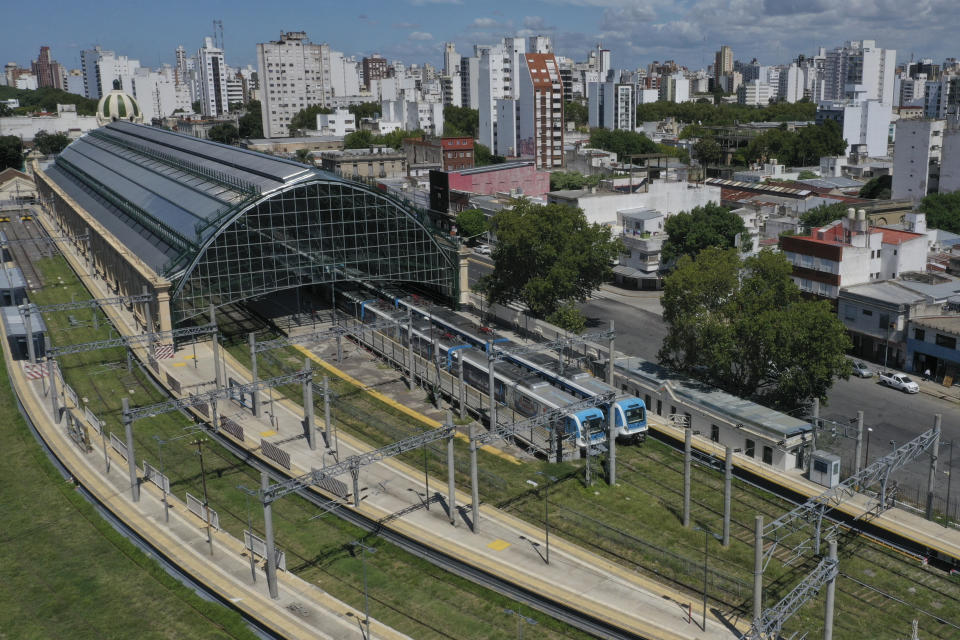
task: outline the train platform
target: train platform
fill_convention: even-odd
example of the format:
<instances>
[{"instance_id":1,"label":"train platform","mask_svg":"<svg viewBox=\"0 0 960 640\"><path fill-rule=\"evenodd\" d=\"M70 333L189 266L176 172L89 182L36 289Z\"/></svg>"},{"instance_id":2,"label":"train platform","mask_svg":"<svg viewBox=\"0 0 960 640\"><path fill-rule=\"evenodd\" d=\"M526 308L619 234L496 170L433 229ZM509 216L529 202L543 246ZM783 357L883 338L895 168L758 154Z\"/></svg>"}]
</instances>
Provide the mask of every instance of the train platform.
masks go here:
<instances>
[{"instance_id":1,"label":"train platform","mask_svg":"<svg viewBox=\"0 0 960 640\"><path fill-rule=\"evenodd\" d=\"M254 556L255 571L251 572L251 557L243 542L213 527L209 544L204 521L172 493L167 496L168 511L164 505L162 492L158 486L141 478L139 502L133 502L126 458L107 441L108 425L103 436L88 426L89 452L67 436L65 415L60 426L55 424L44 381L28 379L20 362L12 361L8 350L4 347L4 357L14 389L37 431L49 449L71 474L74 482L85 489L114 517L121 521L156 553L196 583L218 596L221 602L239 611L270 633L287 638L357 639L364 636L360 625L364 614L335 599L317 587L287 572L278 572L278 600L271 600L268 595L262 557ZM400 640L407 637L371 618L371 631L378 637Z\"/></svg>"},{"instance_id":2,"label":"train platform","mask_svg":"<svg viewBox=\"0 0 960 640\"><path fill-rule=\"evenodd\" d=\"M714 610L709 613L705 631L700 629L697 615L689 620L689 606L697 607L695 600L551 535L549 566L541 555L545 549L543 531L487 505L480 505L480 523L470 523L469 509L457 508L454 527L450 522L446 502L439 494L446 494L446 483L432 478L430 498L427 502L423 473L392 458L377 464L363 467L360 476L360 506L356 511L400 534L417 539L484 572L507 578L522 589L549 596L552 601L605 621L642 638L735 638L748 626L743 620L722 620ZM244 433L243 446L264 464L293 477L335 462L333 452L321 445L311 452L305 437L303 409L291 401L261 392L264 410L257 419L248 410L225 400L220 402L219 413L238 424ZM179 350L173 358L159 360L160 379L175 380L180 389L202 389L214 382L212 343L197 343L195 358L193 348ZM338 430L336 443L338 459L371 450L370 446ZM124 335L139 332L130 314L113 306L105 310ZM249 382L251 373L221 350L224 377ZM290 456L287 471L263 453L261 442L267 441ZM102 280L84 275L83 280L95 297L109 295ZM65 252L79 274L84 272L82 264L68 247ZM459 507L470 504L470 495L458 490L455 497ZM313 355L316 365L332 369L332 365ZM146 355L136 350L144 362Z\"/></svg>"}]
</instances>

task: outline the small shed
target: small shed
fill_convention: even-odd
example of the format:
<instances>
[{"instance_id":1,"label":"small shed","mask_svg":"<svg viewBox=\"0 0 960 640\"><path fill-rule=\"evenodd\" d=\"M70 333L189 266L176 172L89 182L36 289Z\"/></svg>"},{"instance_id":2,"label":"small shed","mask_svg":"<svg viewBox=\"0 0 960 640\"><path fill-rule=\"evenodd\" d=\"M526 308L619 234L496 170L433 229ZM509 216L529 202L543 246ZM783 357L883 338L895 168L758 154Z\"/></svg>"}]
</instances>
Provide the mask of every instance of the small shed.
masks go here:
<instances>
[{"instance_id":1,"label":"small shed","mask_svg":"<svg viewBox=\"0 0 960 640\"><path fill-rule=\"evenodd\" d=\"M29 358L29 351L27 345L27 329L24 315L18 306L5 306L0 309L2 314L8 343L14 360L25 360ZM47 329L40 312L35 311L30 314L31 331L33 335L35 357L40 358L45 355L45 336Z\"/></svg>"},{"instance_id":2,"label":"small shed","mask_svg":"<svg viewBox=\"0 0 960 640\"><path fill-rule=\"evenodd\" d=\"M13 306L17 306L26 302L26 283L21 270L16 267L11 268L0 268L0 307Z\"/></svg>"}]
</instances>

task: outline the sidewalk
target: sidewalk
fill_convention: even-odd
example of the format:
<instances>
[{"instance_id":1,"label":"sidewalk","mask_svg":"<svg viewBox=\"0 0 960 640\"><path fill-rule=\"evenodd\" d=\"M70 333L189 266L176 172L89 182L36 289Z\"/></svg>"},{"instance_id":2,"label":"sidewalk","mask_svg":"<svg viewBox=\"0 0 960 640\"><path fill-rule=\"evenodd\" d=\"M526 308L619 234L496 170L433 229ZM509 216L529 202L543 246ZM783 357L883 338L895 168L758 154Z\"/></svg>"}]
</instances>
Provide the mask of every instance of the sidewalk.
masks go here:
<instances>
[{"instance_id":1,"label":"sidewalk","mask_svg":"<svg viewBox=\"0 0 960 640\"><path fill-rule=\"evenodd\" d=\"M705 633L687 620L687 606L692 599L552 536L551 540L551 564L546 565L531 541L542 544L542 531L486 505L481 505L478 532L473 534L468 525L468 510L460 510L452 527L442 497L428 511L423 505L424 485L421 473L392 458L381 463L360 469L360 513L402 534L414 538L491 574L506 577L522 588L545 595L569 607L588 610L594 617L611 621L642 636L662 638L732 638L738 635L714 614ZM263 455L260 443L264 440L290 455L289 475L299 475L333 462L333 454L321 446L312 452L305 441L302 408L276 396L272 405L273 421L266 405L259 419L230 401L219 401L219 414L231 418L243 429L244 446L267 465L280 466ZM196 346L196 361L186 359L187 349L177 353L173 359L159 361L162 376L176 379L182 388L209 383L214 379L213 359L209 341ZM369 446L338 430L339 459L369 450ZM250 373L225 352L220 353L225 378L250 381ZM112 307L107 311L124 333L137 333L127 312ZM107 295L101 280L84 277L84 281L97 298ZM470 497L458 490L456 499L459 505L469 504ZM435 479L430 484L446 493L446 483ZM323 418L319 418L317 432L322 431ZM269 400L269 393L261 392L262 400Z\"/></svg>"},{"instance_id":2,"label":"sidewalk","mask_svg":"<svg viewBox=\"0 0 960 640\"><path fill-rule=\"evenodd\" d=\"M876 364L862 358L852 357L852 360L858 360L863 362L869 366L874 373L874 380L883 371L887 371L908 376L911 380L915 381L918 385L920 392L943 400L960 403L960 386L956 385L947 387L942 384L931 379L925 379L923 372L906 372L890 366L885 367L881 364Z\"/></svg>"}]
</instances>

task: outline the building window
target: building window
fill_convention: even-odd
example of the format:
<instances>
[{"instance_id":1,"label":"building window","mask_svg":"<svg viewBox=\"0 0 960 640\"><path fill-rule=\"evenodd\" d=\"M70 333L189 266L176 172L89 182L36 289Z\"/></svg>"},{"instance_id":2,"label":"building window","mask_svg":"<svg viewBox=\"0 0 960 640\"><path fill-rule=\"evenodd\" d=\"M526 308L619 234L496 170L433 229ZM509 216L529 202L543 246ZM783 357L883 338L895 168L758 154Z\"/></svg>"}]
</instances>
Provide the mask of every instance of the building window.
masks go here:
<instances>
[{"instance_id":1,"label":"building window","mask_svg":"<svg viewBox=\"0 0 960 640\"><path fill-rule=\"evenodd\" d=\"M945 335L937 333L935 339L936 345L951 349L956 349L957 340L956 337L950 336Z\"/></svg>"},{"instance_id":2,"label":"building window","mask_svg":"<svg viewBox=\"0 0 960 640\"><path fill-rule=\"evenodd\" d=\"M855 319L855 308L851 305L844 305L844 316L845 320L854 321Z\"/></svg>"},{"instance_id":3,"label":"building window","mask_svg":"<svg viewBox=\"0 0 960 640\"><path fill-rule=\"evenodd\" d=\"M750 439L745 439L745 453L748 457L755 458L755 441Z\"/></svg>"},{"instance_id":4,"label":"building window","mask_svg":"<svg viewBox=\"0 0 960 640\"><path fill-rule=\"evenodd\" d=\"M764 446L763 449L762 459L765 464L773 464L773 454L772 447Z\"/></svg>"},{"instance_id":5,"label":"building window","mask_svg":"<svg viewBox=\"0 0 960 640\"><path fill-rule=\"evenodd\" d=\"M716 424L711 424L711 441L715 442L719 442L719 428Z\"/></svg>"},{"instance_id":6,"label":"building window","mask_svg":"<svg viewBox=\"0 0 960 640\"><path fill-rule=\"evenodd\" d=\"M868 316L872 316L873 314L872 310L864 309L863 308L862 313L863 315Z\"/></svg>"},{"instance_id":7,"label":"building window","mask_svg":"<svg viewBox=\"0 0 960 640\"><path fill-rule=\"evenodd\" d=\"M915 328L914 331L914 338L921 341L925 340L925 329Z\"/></svg>"}]
</instances>

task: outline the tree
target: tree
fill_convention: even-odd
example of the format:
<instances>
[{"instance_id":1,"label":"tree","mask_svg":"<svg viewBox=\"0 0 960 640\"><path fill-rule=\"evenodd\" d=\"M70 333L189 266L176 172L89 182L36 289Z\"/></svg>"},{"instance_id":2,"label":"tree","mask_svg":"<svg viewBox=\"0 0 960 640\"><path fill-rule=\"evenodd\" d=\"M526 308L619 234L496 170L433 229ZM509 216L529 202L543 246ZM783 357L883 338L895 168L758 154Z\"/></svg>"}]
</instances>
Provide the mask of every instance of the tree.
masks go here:
<instances>
[{"instance_id":1,"label":"tree","mask_svg":"<svg viewBox=\"0 0 960 640\"><path fill-rule=\"evenodd\" d=\"M470 238L468 242L471 246L477 242L475 237L484 233L489 230L489 221L486 215L480 209L470 209L459 212L456 218L456 225L458 232L458 236L463 239Z\"/></svg>"},{"instance_id":2,"label":"tree","mask_svg":"<svg viewBox=\"0 0 960 640\"><path fill-rule=\"evenodd\" d=\"M333 109L320 105L313 105L302 109L293 116L288 127L292 136L297 132L317 129L317 115L334 113Z\"/></svg>"},{"instance_id":3,"label":"tree","mask_svg":"<svg viewBox=\"0 0 960 640\"><path fill-rule=\"evenodd\" d=\"M750 162L763 162L775 158L783 164L794 166L804 166L816 161L823 156L844 155L846 146L839 124L831 120L827 120L821 125L813 125L802 127L794 131L786 131L786 125L765 132L752 139L746 149L746 159Z\"/></svg>"},{"instance_id":4,"label":"tree","mask_svg":"<svg viewBox=\"0 0 960 640\"><path fill-rule=\"evenodd\" d=\"M208 132L208 139L225 144L233 144L238 141L240 136L238 128L232 124L228 123L224 123L213 126Z\"/></svg>"},{"instance_id":5,"label":"tree","mask_svg":"<svg viewBox=\"0 0 960 640\"><path fill-rule=\"evenodd\" d=\"M491 154L489 147L479 143L474 143L474 163L477 167L504 163L507 159L503 156Z\"/></svg>"},{"instance_id":6,"label":"tree","mask_svg":"<svg viewBox=\"0 0 960 640\"><path fill-rule=\"evenodd\" d=\"M592 129L590 143L592 147L616 153L619 162L629 162L628 156L641 154L654 153L658 151L657 144L643 134L625 130Z\"/></svg>"},{"instance_id":7,"label":"tree","mask_svg":"<svg viewBox=\"0 0 960 640\"><path fill-rule=\"evenodd\" d=\"M0 136L0 171L9 168L20 170L23 168L24 159L21 139L17 136Z\"/></svg>"},{"instance_id":8,"label":"tree","mask_svg":"<svg viewBox=\"0 0 960 640\"><path fill-rule=\"evenodd\" d=\"M0 103L0 117L8 117L14 115L13 109L8 105L4 103Z\"/></svg>"},{"instance_id":9,"label":"tree","mask_svg":"<svg viewBox=\"0 0 960 640\"><path fill-rule=\"evenodd\" d=\"M64 133L57 133L51 134L41 130L36 133L34 137L34 145L43 155L50 155L59 154L71 141L68 135Z\"/></svg>"},{"instance_id":10,"label":"tree","mask_svg":"<svg viewBox=\"0 0 960 640\"><path fill-rule=\"evenodd\" d=\"M296 150L295 155L297 161L306 164L313 164L310 150L303 148Z\"/></svg>"},{"instance_id":11,"label":"tree","mask_svg":"<svg viewBox=\"0 0 960 640\"><path fill-rule=\"evenodd\" d=\"M363 118L378 118L381 112L381 105L377 102L364 102L358 104L348 105L348 111L355 116L356 121L358 125Z\"/></svg>"},{"instance_id":12,"label":"tree","mask_svg":"<svg viewBox=\"0 0 960 640\"><path fill-rule=\"evenodd\" d=\"M667 218L663 228L669 239L663 244L661 255L664 261L669 262L677 259L684 255L694 256L709 247L730 248L734 246L738 233L746 241L746 229L742 218L728 209L713 202L709 202L705 205L696 207L688 212L682 212Z\"/></svg>"},{"instance_id":13,"label":"tree","mask_svg":"<svg viewBox=\"0 0 960 640\"><path fill-rule=\"evenodd\" d=\"M261 102L254 100L250 100L246 106L246 112L238 120L240 138L263 138L262 117L262 111Z\"/></svg>"},{"instance_id":14,"label":"tree","mask_svg":"<svg viewBox=\"0 0 960 640\"><path fill-rule=\"evenodd\" d=\"M602 225L588 223L583 210L559 204L537 205L525 199L514 200L512 208L500 211L493 217L492 226L496 231L498 243L493 253L494 271L480 280L477 288L485 293L490 302L505 304L521 300L536 317L546 318L561 309L565 303L583 300L609 276L611 263L625 250L619 238L613 238L610 229Z\"/></svg>"},{"instance_id":15,"label":"tree","mask_svg":"<svg viewBox=\"0 0 960 640\"><path fill-rule=\"evenodd\" d=\"M956 233L960 233L960 190L946 194L929 194L920 201L919 210L925 213L928 228L939 229Z\"/></svg>"},{"instance_id":16,"label":"tree","mask_svg":"<svg viewBox=\"0 0 960 640\"><path fill-rule=\"evenodd\" d=\"M695 257L681 256L675 270L666 279L662 303L668 331L659 355L660 363L673 367L738 396L750 398L792 411L815 397L824 399L835 378L849 376L849 364L844 354L852 346L845 329L826 301L804 301L791 278L792 266L782 254L766 250L743 261L733 249L708 248Z\"/></svg>"},{"instance_id":17,"label":"tree","mask_svg":"<svg viewBox=\"0 0 960 640\"><path fill-rule=\"evenodd\" d=\"M815 173L811 171L807 170L803 170L798 173L798 180L816 179L820 177Z\"/></svg>"},{"instance_id":18,"label":"tree","mask_svg":"<svg viewBox=\"0 0 960 640\"><path fill-rule=\"evenodd\" d=\"M869 181L860 189L859 193L860 197L875 199L890 199L892 186L892 176L888 175L884 175L873 178Z\"/></svg>"},{"instance_id":19,"label":"tree","mask_svg":"<svg viewBox=\"0 0 960 640\"><path fill-rule=\"evenodd\" d=\"M374 134L367 130L359 130L349 134L344 137L344 149L356 149L367 148L374 144Z\"/></svg>"},{"instance_id":20,"label":"tree","mask_svg":"<svg viewBox=\"0 0 960 640\"><path fill-rule=\"evenodd\" d=\"M821 227L844 217L849 206L847 203L839 202L832 204L824 204L813 208L805 212L799 216L802 224L809 230Z\"/></svg>"},{"instance_id":21,"label":"tree","mask_svg":"<svg viewBox=\"0 0 960 640\"><path fill-rule=\"evenodd\" d=\"M5 115L26 115L39 111L56 113L58 104L71 104L76 106L78 115L95 115L98 101L50 87L45 87L34 90L22 90L15 87L0 86L0 100L14 99L18 100L20 106Z\"/></svg>"},{"instance_id":22,"label":"tree","mask_svg":"<svg viewBox=\"0 0 960 640\"><path fill-rule=\"evenodd\" d=\"M574 101L566 101L564 104L564 118L565 122L573 122L577 127L586 126L588 122L588 109L584 104Z\"/></svg>"},{"instance_id":23,"label":"tree","mask_svg":"<svg viewBox=\"0 0 960 640\"><path fill-rule=\"evenodd\" d=\"M693 146L693 156L698 159L701 164L706 166L719 164L722 158L722 150L719 144L711 137L701 137Z\"/></svg>"},{"instance_id":24,"label":"tree","mask_svg":"<svg viewBox=\"0 0 960 640\"><path fill-rule=\"evenodd\" d=\"M591 175L585 175L575 171L555 171L550 174L550 187L551 191L587 188L597 186L601 180L601 176L597 174Z\"/></svg>"},{"instance_id":25,"label":"tree","mask_svg":"<svg viewBox=\"0 0 960 640\"><path fill-rule=\"evenodd\" d=\"M547 321L567 331L578 334L582 333L586 326L586 319L577 307L575 303L571 301L566 301L555 311L546 318Z\"/></svg>"},{"instance_id":26,"label":"tree","mask_svg":"<svg viewBox=\"0 0 960 640\"><path fill-rule=\"evenodd\" d=\"M201 109L201 101L197 100L192 103L191 106L193 113L199 114L202 112Z\"/></svg>"},{"instance_id":27,"label":"tree","mask_svg":"<svg viewBox=\"0 0 960 640\"><path fill-rule=\"evenodd\" d=\"M467 107L459 107L448 105L444 107L444 136L458 137L467 136L472 138L476 137L479 125L479 114L478 110Z\"/></svg>"}]
</instances>

